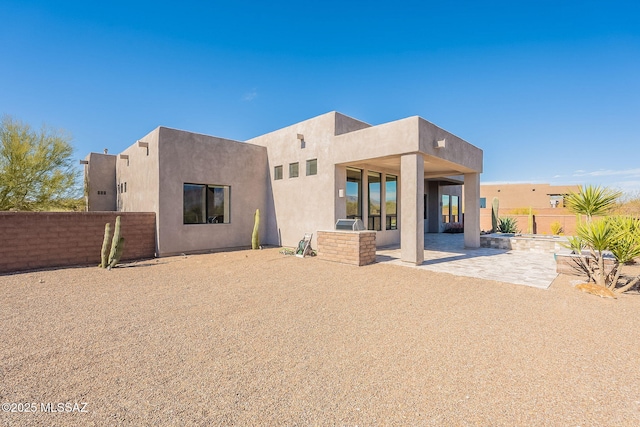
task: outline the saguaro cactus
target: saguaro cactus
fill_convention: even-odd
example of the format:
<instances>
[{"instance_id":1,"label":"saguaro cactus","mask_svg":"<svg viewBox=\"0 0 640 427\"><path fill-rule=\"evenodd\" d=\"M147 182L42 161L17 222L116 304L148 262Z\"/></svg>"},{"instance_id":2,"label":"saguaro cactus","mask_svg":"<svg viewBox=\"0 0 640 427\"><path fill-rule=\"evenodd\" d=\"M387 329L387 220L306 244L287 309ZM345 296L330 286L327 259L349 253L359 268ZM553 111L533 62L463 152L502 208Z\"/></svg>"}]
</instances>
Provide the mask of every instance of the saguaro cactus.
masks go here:
<instances>
[{"instance_id":1,"label":"saguaro cactus","mask_svg":"<svg viewBox=\"0 0 640 427\"><path fill-rule=\"evenodd\" d=\"M492 232L496 232L498 230L498 226L499 212L498 214L499 206L499 199L494 197L492 203Z\"/></svg>"},{"instance_id":2,"label":"saguaro cactus","mask_svg":"<svg viewBox=\"0 0 640 427\"><path fill-rule=\"evenodd\" d=\"M121 216L116 217L113 239L110 238L111 228L111 223L105 223L105 231L101 254L101 263L98 267L110 269L118 263L123 253L124 242L125 238L121 236Z\"/></svg>"},{"instance_id":3,"label":"saguaro cactus","mask_svg":"<svg viewBox=\"0 0 640 427\"><path fill-rule=\"evenodd\" d=\"M259 209L256 209L256 211L254 215L254 226L252 236L252 249L260 249L259 228L260 216Z\"/></svg>"},{"instance_id":4,"label":"saguaro cactus","mask_svg":"<svg viewBox=\"0 0 640 427\"><path fill-rule=\"evenodd\" d=\"M123 251L124 241L124 237L121 237L121 217L117 215L115 223L115 228L113 237L111 245L111 249L109 257L108 266L110 268L114 267L119 261L121 257Z\"/></svg>"},{"instance_id":5,"label":"saguaro cactus","mask_svg":"<svg viewBox=\"0 0 640 427\"><path fill-rule=\"evenodd\" d=\"M106 268L108 264L109 247L111 230L111 224L106 222L104 236L101 253L101 263L98 267Z\"/></svg>"}]
</instances>

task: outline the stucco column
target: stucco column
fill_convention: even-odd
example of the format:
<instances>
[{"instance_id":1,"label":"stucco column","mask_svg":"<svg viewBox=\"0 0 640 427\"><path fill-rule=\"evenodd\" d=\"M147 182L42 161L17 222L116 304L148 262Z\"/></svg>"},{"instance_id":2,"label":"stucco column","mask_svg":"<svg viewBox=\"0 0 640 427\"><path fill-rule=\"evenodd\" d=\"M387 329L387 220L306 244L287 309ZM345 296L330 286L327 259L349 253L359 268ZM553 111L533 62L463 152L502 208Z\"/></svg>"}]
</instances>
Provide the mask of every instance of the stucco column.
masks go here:
<instances>
[{"instance_id":1,"label":"stucco column","mask_svg":"<svg viewBox=\"0 0 640 427\"><path fill-rule=\"evenodd\" d=\"M424 190L424 164L423 155L419 154L406 154L401 156L401 170L400 179L402 187L401 200L401 204L402 208L400 212L401 219L401 260L419 265L424 261L424 221L423 214L424 202L423 198Z\"/></svg>"},{"instance_id":2,"label":"stucco column","mask_svg":"<svg viewBox=\"0 0 640 427\"><path fill-rule=\"evenodd\" d=\"M480 248L480 173L468 173L464 175L464 243L466 248Z\"/></svg>"}]
</instances>

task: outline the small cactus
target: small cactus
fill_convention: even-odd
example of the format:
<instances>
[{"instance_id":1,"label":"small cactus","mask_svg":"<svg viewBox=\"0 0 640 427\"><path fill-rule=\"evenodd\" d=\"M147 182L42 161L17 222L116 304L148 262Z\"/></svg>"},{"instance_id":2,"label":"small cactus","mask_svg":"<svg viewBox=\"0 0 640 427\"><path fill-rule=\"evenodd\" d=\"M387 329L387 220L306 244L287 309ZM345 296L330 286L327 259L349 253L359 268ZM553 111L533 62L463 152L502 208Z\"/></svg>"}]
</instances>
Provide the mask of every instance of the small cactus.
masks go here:
<instances>
[{"instance_id":1,"label":"small cactus","mask_svg":"<svg viewBox=\"0 0 640 427\"><path fill-rule=\"evenodd\" d=\"M252 236L252 249L259 249L260 247L259 230L260 216L259 209L256 209L256 211L254 215L254 226Z\"/></svg>"},{"instance_id":2,"label":"small cactus","mask_svg":"<svg viewBox=\"0 0 640 427\"><path fill-rule=\"evenodd\" d=\"M492 203L492 232L494 232L498 231L498 222L499 216L498 212L499 208L499 199L494 197Z\"/></svg>"}]
</instances>

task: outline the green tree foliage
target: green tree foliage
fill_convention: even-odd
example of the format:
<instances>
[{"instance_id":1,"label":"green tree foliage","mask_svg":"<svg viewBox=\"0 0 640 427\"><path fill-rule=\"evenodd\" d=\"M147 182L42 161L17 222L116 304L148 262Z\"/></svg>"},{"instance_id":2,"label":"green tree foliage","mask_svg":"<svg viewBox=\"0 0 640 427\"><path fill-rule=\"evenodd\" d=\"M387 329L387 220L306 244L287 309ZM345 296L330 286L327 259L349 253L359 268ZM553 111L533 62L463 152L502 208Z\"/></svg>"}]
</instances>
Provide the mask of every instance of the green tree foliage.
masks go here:
<instances>
[{"instance_id":1,"label":"green tree foliage","mask_svg":"<svg viewBox=\"0 0 640 427\"><path fill-rule=\"evenodd\" d=\"M0 210L42 211L43 210L68 209L78 197L76 183L78 173L72 167L73 148L70 142L70 137L64 133L43 127L39 132L34 130L28 125L5 115L0 122Z\"/></svg>"}]
</instances>

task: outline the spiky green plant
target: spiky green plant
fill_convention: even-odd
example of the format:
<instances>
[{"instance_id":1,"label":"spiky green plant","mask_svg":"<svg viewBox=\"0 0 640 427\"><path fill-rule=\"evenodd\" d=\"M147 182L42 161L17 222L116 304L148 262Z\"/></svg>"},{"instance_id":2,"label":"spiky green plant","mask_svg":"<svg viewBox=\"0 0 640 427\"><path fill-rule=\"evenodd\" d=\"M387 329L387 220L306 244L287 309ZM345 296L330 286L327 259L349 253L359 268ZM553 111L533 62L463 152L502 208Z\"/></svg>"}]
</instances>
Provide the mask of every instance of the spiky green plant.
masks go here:
<instances>
[{"instance_id":1,"label":"spiky green plant","mask_svg":"<svg viewBox=\"0 0 640 427\"><path fill-rule=\"evenodd\" d=\"M640 219L627 216L614 216L579 224L576 231L577 236L570 238L568 245L578 257L579 268L587 274L589 281L607 288L616 293L622 293L630 289L640 282L640 275L629 277L623 277L622 268L624 264L632 261L640 256ZM606 263L605 259L612 259L611 263ZM611 253L612 257L607 257L607 252Z\"/></svg>"},{"instance_id":2,"label":"spiky green plant","mask_svg":"<svg viewBox=\"0 0 640 427\"><path fill-rule=\"evenodd\" d=\"M503 233L517 233L518 231L517 223L517 219L512 217L507 217L503 218L500 218L498 222L498 232Z\"/></svg>"},{"instance_id":3,"label":"spiky green plant","mask_svg":"<svg viewBox=\"0 0 640 427\"><path fill-rule=\"evenodd\" d=\"M252 249L259 249L260 247L259 231L260 215L259 209L256 209L256 211L254 215L254 226L252 234Z\"/></svg>"},{"instance_id":4,"label":"spiky green plant","mask_svg":"<svg viewBox=\"0 0 640 427\"><path fill-rule=\"evenodd\" d=\"M492 201L492 217L491 215L492 223L492 232L494 232L498 231L499 209L499 199L494 197Z\"/></svg>"},{"instance_id":5,"label":"spiky green plant","mask_svg":"<svg viewBox=\"0 0 640 427\"><path fill-rule=\"evenodd\" d=\"M599 216L607 214L611 209L615 207L617 199L621 196L622 193L606 187L589 185L587 186L581 186L579 192L572 192L564 197L565 206L573 213L587 216L587 221L591 221L593 216Z\"/></svg>"}]
</instances>

